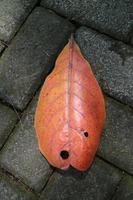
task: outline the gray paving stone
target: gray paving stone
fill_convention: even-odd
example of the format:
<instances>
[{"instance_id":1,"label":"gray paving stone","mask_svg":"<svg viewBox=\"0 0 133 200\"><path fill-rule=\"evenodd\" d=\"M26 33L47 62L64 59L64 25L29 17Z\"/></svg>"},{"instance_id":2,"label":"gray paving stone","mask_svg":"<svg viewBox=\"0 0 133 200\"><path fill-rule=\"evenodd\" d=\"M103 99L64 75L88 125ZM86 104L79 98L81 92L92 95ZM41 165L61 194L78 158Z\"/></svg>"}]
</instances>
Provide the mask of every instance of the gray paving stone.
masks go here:
<instances>
[{"instance_id":1,"label":"gray paving stone","mask_svg":"<svg viewBox=\"0 0 133 200\"><path fill-rule=\"evenodd\" d=\"M91 29L83 27L82 27L77 30L76 35L76 39L80 47L82 52L88 60L90 63L95 74L101 85L101 86L106 93L122 102L123 102L132 106L133 106L133 53L133 49L129 46L124 44L124 43L113 40Z\"/></svg>"},{"instance_id":2,"label":"gray paving stone","mask_svg":"<svg viewBox=\"0 0 133 200\"><path fill-rule=\"evenodd\" d=\"M133 179L132 177L127 175L128 176L125 176L120 185L113 199L111 200L132 200L133 198Z\"/></svg>"},{"instance_id":3,"label":"gray paving stone","mask_svg":"<svg viewBox=\"0 0 133 200\"><path fill-rule=\"evenodd\" d=\"M133 14L133 1L131 0L116 0L118 1L110 0L111 1L105 0L68 0L42 0L42 5L48 8L52 9L70 19L80 23L81 24L99 30L100 32L108 34L119 40L122 40L128 43L133 35L133 22L132 18Z\"/></svg>"},{"instance_id":4,"label":"gray paving stone","mask_svg":"<svg viewBox=\"0 0 133 200\"><path fill-rule=\"evenodd\" d=\"M14 35L27 16L31 11L34 6L37 2L37 0L5 0L7 1L2 0L1 2L0 0L0 39L4 41L9 41Z\"/></svg>"},{"instance_id":5,"label":"gray paving stone","mask_svg":"<svg viewBox=\"0 0 133 200\"><path fill-rule=\"evenodd\" d=\"M26 190L23 186L16 182L15 182L5 175L1 173L0 174L0 199L3 200L34 200L36 199L35 195L31 193L32 192Z\"/></svg>"},{"instance_id":6,"label":"gray paving stone","mask_svg":"<svg viewBox=\"0 0 133 200\"><path fill-rule=\"evenodd\" d=\"M68 39L72 30L73 30L73 26L67 21L53 13L40 7L35 9L30 16L20 31L14 39L11 44L1 57L0 62L0 97L4 99L9 103L14 105L17 108L23 110L27 104L31 97L50 71L53 67L55 59L59 52L64 46Z\"/></svg>"},{"instance_id":7,"label":"gray paving stone","mask_svg":"<svg viewBox=\"0 0 133 200\"><path fill-rule=\"evenodd\" d=\"M133 174L133 110L128 108L128 107L121 104L116 101L109 98L106 98L106 107L107 117L106 122L105 129L102 136L101 143L99 149L99 155L103 157L105 159L111 162L120 168L125 170Z\"/></svg>"},{"instance_id":8,"label":"gray paving stone","mask_svg":"<svg viewBox=\"0 0 133 200\"><path fill-rule=\"evenodd\" d=\"M26 184L32 188L37 191L40 191L43 187L52 172L52 169L44 158L39 151L34 129L33 125L34 123L34 116L37 99L37 97L36 97L31 104L28 109L25 113L21 121L14 131L12 135L9 138L6 144L2 150L0 156L0 163L1 167L5 169L11 173L16 177L19 178Z\"/></svg>"},{"instance_id":9,"label":"gray paving stone","mask_svg":"<svg viewBox=\"0 0 133 200\"><path fill-rule=\"evenodd\" d=\"M17 116L15 112L13 110L6 106L2 104L0 104L0 150L2 146L11 132L17 121Z\"/></svg>"},{"instance_id":10,"label":"gray paving stone","mask_svg":"<svg viewBox=\"0 0 133 200\"><path fill-rule=\"evenodd\" d=\"M117 184L120 181L121 175L116 169L104 162L97 158L89 171L81 173L73 170L68 171L59 173L54 173L50 179L47 186L44 190L41 196L40 200L70 200L74 199L79 200L109 200L112 194L113 194Z\"/></svg>"}]
</instances>

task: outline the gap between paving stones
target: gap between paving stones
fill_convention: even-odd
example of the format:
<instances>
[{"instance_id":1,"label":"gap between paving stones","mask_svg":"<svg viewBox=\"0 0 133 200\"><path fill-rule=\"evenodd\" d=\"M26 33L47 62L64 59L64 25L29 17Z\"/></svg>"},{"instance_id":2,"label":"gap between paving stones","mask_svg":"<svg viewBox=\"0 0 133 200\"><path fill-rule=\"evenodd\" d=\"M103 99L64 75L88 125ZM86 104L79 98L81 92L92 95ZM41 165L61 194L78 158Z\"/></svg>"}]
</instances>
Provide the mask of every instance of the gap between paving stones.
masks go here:
<instances>
[{"instance_id":1,"label":"gap between paving stones","mask_svg":"<svg viewBox=\"0 0 133 200\"><path fill-rule=\"evenodd\" d=\"M47 180L44 186L40 192L40 195L43 191L47 186L51 178L56 171L56 168L53 168L53 170L51 174Z\"/></svg>"},{"instance_id":2,"label":"gap between paving stones","mask_svg":"<svg viewBox=\"0 0 133 200\"><path fill-rule=\"evenodd\" d=\"M122 174L123 172L124 176L126 174L132 177L133 179L133 174L132 174L129 172L123 169L111 162L107 160L98 154L96 154L96 158L97 157L110 165L115 168L119 170L119 172L120 170Z\"/></svg>"},{"instance_id":3,"label":"gap between paving stones","mask_svg":"<svg viewBox=\"0 0 133 200\"><path fill-rule=\"evenodd\" d=\"M120 186L116 192L114 196L113 200L118 200L122 199L127 200L132 200L133 198L133 178L129 176L126 174L123 178L122 182L121 182Z\"/></svg>"},{"instance_id":4,"label":"gap between paving stones","mask_svg":"<svg viewBox=\"0 0 133 200\"><path fill-rule=\"evenodd\" d=\"M10 40L7 42L6 42L2 40L0 40L0 41L4 46L3 50L0 52L0 60L1 58L1 57L4 52L12 42L13 40L16 36L20 30L27 20L30 15L37 6L40 5L41 0L38 0L37 2L31 10L27 15L28 16L24 19L26 20L23 20L23 21L16 32L15 33L13 37L10 39L12 40ZM6 102L5 103L4 100L0 98L0 101L4 102L5 106L6 105L10 107L13 108L14 111L13 105L10 104ZM26 109L28 105L29 104L27 104ZM17 110L15 107L16 111L17 111ZM32 101L32 98L31 99ZM30 103L30 100L29 101Z\"/></svg>"},{"instance_id":5,"label":"gap between paving stones","mask_svg":"<svg viewBox=\"0 0 133 200\"><path fill-rule=\"evenodd\" d=\"M2 44L7 47L8 47L8 44L2 40L0 40L1 44Z\"/></svg>"},{"instance_id":6,"label":"gap between paving stones","mask_svg":"<svg viewBox=\"0 0 133 200\"><path fill-rule=\"evenodd\" d=\"M2 40L0 40L1 43L5 46L1 52L0 53L0 59L1 57L4 52L12 42L13 40L16 36L20 30L23 25L24 25L27 20L27 19L33 11L40 3L41 0L38 0L38 1L31 10L28 14L26 18L25 17L25 21L24 19L23 21L16 32L15 33L11 39L7 42L6 42Z\"/></svg>"},{"instance_id":7,"label":"gap between paving stones","mask_svg":"<svg viewBox=\"0 0 133 200\"><path fill-rule=\"evenodd\" d=\"M132 156L133 148L132 137L133 137L132 133L133 123L132 124L133 118L133 110L131 109L127 106L125 106L117 101L114 100L110 98L106 97L106 111L107 115L106 122L104 127L102 136L98 151L97 153L102 157L112 163L128 172L128 173L133 174L133 170L132 165L133 167L133 161Z\"/></svg>"},{"instance_id":8,"label":"gap between paving stones","mask_svg":"<svg viewBox=\"0 0 133 200\"><path fill-rule=\"evenodd\" d=\"M5 105L1 103L0 104L0 150L3 145L9 134L11 133L13 128L17 121L18 120L16 115L14 111L12 109Z\"/></svg>"},{"instance_id":9,"label":"gap between paving stones","mask_svg":"<svg viewBox=\"0 0 133 200\"><path fill-rule=\"evenodd\" d=\"M106 91L105 93L102 89L103 94L112 99L123 105L127 107L133 111L133 107L131 105L124 103L126 102L119 101L121 100L114 98L116 97L110 96Z\"/></svg>"},{"instance_id":10,"label":"gap between paving stones","mask_svg":"<svg viewBox=\"0 0 133 200\"><path fill-rule=\"evenodd\" d=\"M1 178L0 185L0 197L5 200L7 200L11 198L13 200L21 199L26 200L34 200L32 199L36 200L40 197L28 188L27 190L27 188L24 184L19 181L17 181L14 177L10 175L10 176L5 173L2 171L0 171L0 180Z\"/></svg>"},{"instance_id":11,"label":"gap between paving stones","mask_svg":"<svg viewBox=\"0 0 133 200\"><path fill-rule=\"evenodd\" d=\"M35 190L29 187L31 186L29 186L23 182L20 178L15 177L12 173L1 167L0 168L0 169L2 172L3 173L7 175L7 176L15 181L20 183L24 186L27 191L31 191L36 195L37 195L35 191L33 191ZM25 113L24 113L26 109L25 107L25 109L21 114L21 116L14 125L13 129L12 129L4 143L0 150L1 151L6 144L7 140L8 142L9 137L11 137L13 133L14 130L19 123L20 123L21 119ZM33 97L29 103L28 102L27 108L28 106L34 97ZM17 112L16 110L15 112Z\"/></svg>"},{"instance_id":12,"label":"gap between paving stones","mask_svg":"<svg viewBox=\"0 0 133 200\"><path fill-rule=\"evenodd\" d=\"M24 183L21 179L22 178L18 178L10 172L5 170L4 168L0 168L0 170L4 173L9 177L14 179L15 181L20 183L24 185L24 187L28 190L26 191L30 191L32 192L36 195L37 195L41 196L40 195L47 186L48 185L51 178L53 176L57 169L55 168L54 167L53 171L47 180L44 186L41 190L40 192L37 192L32 188L28 185ZM123 170L117 166L112 163L111 163L98 155L95 156L104 162L108 164L114 168L120 171L121 171L122 175L123 174L121 179L117 186L116 185L116 189L114 193L115 193L118 188L118 187L120 184L122 180L125 175L126 174L127 174L132 177L133 177L132 174L128 173L127 171ZM112 197L110 200L113 198L113 194Z\"/></svg>"},{"instance_id":13,"label":"gap between paving stones","mask_svg":"<svg viewBox=\"0 0 133 200\"><path fill-rule=\"evenodd\" d=\"M95 28L95 27L102 32L107 32L105 33L119 39L120 38L128 43L131 42L132 37L131 33L132 29L132 21L131 14L133 10L131 6L131 1L126 1L128 2L122 1L118 2L118 3L114 1L108 2L104 0L101 2L95 0L95 2L83 0L83 2L79 0L71 1L67 1L63 0L63 2L60 0L53 0L55 1L49 0L41 0L41 5L47 8L54 10L58 13L81 24L88 27L89 26Z\"/></svg>"},{"instance_id":14,"label":"gap between paving stones","mask_svg":"<svg viewBox=\"0 0 133 200\"><path fill-rule=\"evenodd\" d=\"M111 200L112 200L115 194L121 183L123 179L126 175L126 174L132 177L133 179L133 175L131 174L127 171L122 169L118 166L110 162L97 154L96 153L96 158L98 158L109 165L121 172L122 175L121 179L118 184L117 183L116 189L112 195L110 199ZM47 186L48 185L51 178L54 174L54 172L55 174L57 170L55 167L50 177L49 178L41 191L42 192Z\"/></svg>"},{"instance_id":15,"label":"gap between paving stones","mask_svg":"<svg viewBox=\"0 0 133 200\"><path fill-rule=\"evenodd\" d=\"M37 198L39 194L40 193L36 193L36 191L35 191L26 184L24 182L23 183L21 179L17 178L11 173L7 171L3 168L0 167L0 172L2 172L4 174L10 179L16 183L18 183L24 187L25 189L26 190L32 192Z\"/></svg>"},{"instance_id":16,"label":"gap between paving stones","mask_svg":"<svg viewBox=\"0 0 133 200\"><path fill-rule=\"evenodd\" d=\"M120 180L117 185L115 190L110 199L111 200L113 200L114 197L122 182L124 177L125 177L125 174L123 174Z\"/></svg>"},{"instance_id":17,"label":"gap between paving stones","mask_svg":"<svg viewBox=\"0 0 133 200\"><path fill-rule=\"evenodd\" d=\"M32 192L36 195L37 195L36 191L33 190L35 189L28 187L30 186L26 184L19 178L18 178L8 171L7 171L3 168L0 167L0 171L4 174L9 178L14 180L14 181L19 183L23 185L27 191L31 191Z\"/></svg>"},{"instance_id":18,"label":"gap between paving stones","mask_svg":"<svg viewBox=\"0 0 133 200\"><path fill-rule=\"evenodd\" d=\"M96 154L96 158L100 158L99 159L113 167L115 169L116 169L121 172L122 176L116 187L116 188L110 199L111 200L112 200L120 184L123 179L124 175L125 177L125 172L123 172L120 168L105 160L101 157L97 155ZM58 169L55 168L53 171L53 172L49 178L44 186L44 187L41 192L42 193L46 188L49 184L51 180L51 179L58 170Z\"/></svg>"},{"instance_id":19,"label":"gap between paving stones","mask_svg":"<svg viewBox=\"0 0 133 200\"><path fill-rule=\"evenodd\" d=\"M5 141L1 147L0 150L0 152L8 140L10 136L14 130L16 126L19 122L21 120L18 119L16 123L15 122L14 126L5 140Z\"/></svg>"},{"instance_id":20,"label":"gap between paving stones","mask_svg":"<svg viewBox=\"0 0 133 200\"><path fill-rule=\"evenodd\" d=\"M14 110L14 111L16 114L18 119L16 123L15 122L14 126L9 135L0 149L0 152L4 146L5 146L7 141L8 141L9 138L12 134L14 130L19 123L21 123L21 119L25 113L25 112L30 104L37 93L39 93L40 90L42 86L40 86L35 92L33 96L32 96L24 110L21 112L19 111L14 107L10 104L8 103L1 102L1 98L0 100L0 104L1 103L6 106L7 106L13 110Z\"/></svg>"},{"instance_id":21,"label":"gap between paving stones","mask_svg":"<svg viewBox=\"0 0 133 200\"><path fill-rule=\"evenodd\" d=\"M46 188L44 190L41 195L41 200L48 199L72 199L72 198L76 199L80 199L79 196L82 199L88 199L88 195L90 195L90 199L104 199L110 196L111 193L114 192L115 188L121 177L122 176L121 171L115 168L98 158L96 158L93 164L89 170L85 172L79 172L76 170L72 168L70 170L66 171L62 171L57 169L51 178L50 178ZM98 198L95 197L99 194ZM105 180L108 184L106 185ZM96 192L97 190L98 194Z\"/></svg>"},{"instance_id":22,"label":"gap between paving stones","mask_svg":"<svg viewBox=\"0 0 133 200\"><path fill-rule=\"evenodd\" d=\"M27 107L25 108L23 112L21 112L21 114L18 119L16 123L15 123L13 128L5 141L0 149L1 152L2 148L6 145L6 143L13 133L13 132L18 124L20 123L22 116L23 118L24 113L31 102L35 96L40 90L41 86L38 90L37 89L34 95L31 99L27 105ZM18 180L31 190L32 192L33 190L35 194L35 191L23 182L20 180L22 179L19 179L9 172L4 169L1 168L2 172L3 171L10 176L14 177L14 179ZM9 106L11 108L14 110L17 115L18 117L19 114L17 110L15 108L15 111L13 107ZM3 105L5 105L4 102Z\"/></svg>"},{"instance_id":23,"label":"gap between paving stones","mask_svg":"<svg viewBox=\"0 0 133 200\"><path fill-rule=\"evenodd\" d=\"M2 163L2 159L1 162L1 167L5 169L7 171L12 174L23 182L25 183L38 192L40 192L47 180L51 174L53 170L47 162L43 157L39 151L33 126L34 121L33 120L34 115L34 111L37 101L38 94L34 100L33 98L33 103L30 104L28 111L24 113L22 117L23 127L25 129L22 129L20 124L18 125L7 143L7 144L1 153L1 157L3 155L4 151L4 149L7 153L7 158L5 161L5 165L4 162ZM20 158L19 153L20 155L22 151L24 153ZM9 146L13 149L8 150ZM10 150L11 152L11 158L10 155ZM7 151L9 150L9 154Z\"/></svg>"},{"instance_id":24,"label":"gap between paving stones","mask_svg":"<svg viewBox=\"0 0 133 200\"><path fill-rule=\"evenodd\" d=\"M23 25L24 25L28 18L36 7L38 6L38 2L41 0L38 0L37 2L28 14L27 16L23 21L14 35L11 39L12 40L10 40L6 43L5 43L7 46L8 47L16 36L20 30ZM3 40L3 42L4 42L4 41Z\"/></svg>"},{"instance_id":25,"label":"gap between paving stones","mask_svg":"<svg viewBox=\"0 0 133 200\"><path fill-rule=\"evenodd\" d=\"M47 180L44 186L41 190L40 192L37 192L32 188L28 185L24 183L21 179L22 178L18 178L10 172L5 170L5 169L0 167L0 171L4 174L9 178L13 180L13 181L17 183L17 182L24 186L24 187L27 191L31 191L32 193L36 195L36 197L40 197L40 196L42 192L47 186L48 182L49 184L50 179L56 171L56 169L54 168L51 174Z\"/></svg>"},{"instance_id":26,"label":"gap between paving stones","mask_svg":"<svg viewBox=\"0 0 133 200\"><path fill-rule=\"evenodd\" d=\"M108 199L109 200L113 200L115 196L119 190L120 187L121 189L121 184L123 183L123 179L127 176L131 177L133 180L133 177L126 173L121 172L121 177L115 188L114 192L112 194ZM50 188L49 187L50 182L51 184L51 180L54 176L54 173L55 175L57 171L58 173L58 170L55 170L55 171L49 179L49 180L45 188L44 189L44 194L47 189L46 187ZM115 170L116 167L113 166ZM100 160L104 160L102 159L100 158ZM120 170L118 169L118 171L122 171ZM106 163L105 159L104 162ZM108 163L109 165L111 164L109 163ZM42 194L43 196L43 191Z\"/></svg>"},{"instance_id":27,"label":"gap between paving stones","mask_svg":"<svg viewBox=\"0 0 133 200\"><path fill-rule=\"evenodd\" d=\"M4 30L3 28L1 33L0 31L1 40L3 40L5 42L9 43L19 30L20 28L20 26L22 26L24 22L27 18L28 16L32 11L40 2L39 0L29 0L22 2L19 0L13 1L13 5L11 6L9 6L11 2L10 0L7 0L7 2L1 2L1 6L3 7L3 13L2 12L3 21L3 23L5 19L5 23L3 24L1 23L0 25L4 27ZM7 5L8 14L6 10L4 10L6 7ZM7 34L5 33L10 32ZM9 26L9 31L8 29Z\"/></svg>"},{"instance_id":28,"label":"gap between paving stones","mask_svg":"<svg viewBox=\"0 0 133 200\"><path fill-rule=\"evenodd\" d=\"M84 25L78 22L72 20L62 15L56 11L52 9L46 7L46 8L42 5L40 3L40 7L42 7L46 9L46 10L50 10L59 16L67 20L73 24L76 28L74 33L82 26L86 27L87 28L91 29L97 32L98 33L108 37L116 41L117 42L122 42L122 43L131 47L133 47L133 44L129 43L127 43L124 41L117 38L115 38L112 36L106 33L100 32L100 30L94 28L89 26Z\"/></svg>"},{"instance_id":29,"label":"gap between paving stones","mask_svg":"<svg viewBox=\"0 0 133 200\"><path fill-rule=\"evenodd\" d=\"M8 43L5 42L1 40L0 41L2 43L6 46L8 47L11 43L12 41L16 36L20 30L23 25L24 25L28 18L31 14L37 7L41 7L46 10L51 11L62 18L64 18L66 20L68 19L62 15L61 15L53 10L48 8L44 8L42 5L41 6L39 2L41 2L41 0L38 0L38 2L29 13L28 15L20 26L18 30L10 41L8 41ZM67 20L70 22L74 25L77 23L71 20ZM75 31L76 33L76 28Z\"/></svg>"},{"instance_id":30,"label":"gap between paving stones","mask_svg":"<svg viewBox=\"0 0 133 200\"><path fill-rule=\"evenodd\" d=\"M0 58L5 48L5 46L0 40Z\"/></svg>"},{"instance_id":31,"label":"gap between paving stones","mask_svg":"<svg viewBox=\"0 0 133 200\"><path fill-rule=\"evenodd\" d=\"M52 173L49 177L47 181L44 186L40 192L36 193L36 191L35 191L26 184L25 183L20 180L22 179L17 178L12 174L4 169L1 168L2 173L4 173L10 178L14 180L14 181L19 183L22 184L27 191L30 191L34 194L39 198L41 193L42 193L45 188L46 190L46 188L49 183L51 178L54 174L54 172L55 174L57 170L58 169L54 168ZM97 155L96 157L100 158L102 160L106 163L110 165L114 168L115 168L120 171L121 171L122 175L123 174L120 181L118 183L115 190L110 199L111 200L112 200L120 185L122 181L126 174L130 175L131 176L133 176L128 173L127 171L126 173L118 167L109 162L101 157Z\"/></svg>"},{"instance_id":32,"label":"gap between paving stones","mask_svg":"<svg viewBox=\"0 0 133 200\"><path fill-rule=\"evenodd\" d=\"M16 32L12 38L7 42L6 42L2 40L0 40L0 41L4 46L5 44L5 47L1 53L0 56L0 58L6 49L7 47L8 49L8 47L11 43L12 41L18 33L21 28L25 23L27 19L32 12L36 7L38 4L39 1L40 4L40 0L38 0L38 1L36 4L29 13L25 19L21 24Z\"/></svg>"}]
</instances>

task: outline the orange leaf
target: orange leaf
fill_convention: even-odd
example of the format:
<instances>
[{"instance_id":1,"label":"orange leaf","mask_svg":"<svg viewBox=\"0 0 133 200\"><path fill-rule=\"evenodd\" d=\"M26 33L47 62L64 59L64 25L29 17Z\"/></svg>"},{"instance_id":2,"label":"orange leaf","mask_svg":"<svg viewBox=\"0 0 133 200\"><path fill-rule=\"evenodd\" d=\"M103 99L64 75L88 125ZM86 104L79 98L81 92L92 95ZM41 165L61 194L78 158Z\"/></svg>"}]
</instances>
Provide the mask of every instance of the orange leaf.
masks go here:
<instances>
[{"instance_id":1,"label":"orange leaf","mask_svg":"<svg viewBox=\"0 0 133 200\"><path fill-rule=\"evenodd\" d=\"M79 48L74 40L75 39L71 39L60 54L56 62L55 67L53 71L47 78L43 86L40 94L35 116L35 127L38 139L39 144L39 148L41 152L49 162L52 165L58 168L67 169L70 165L81 171L87 170L91 164L94 158L97 149L99 144L102 129L104 124L105 116L105 108L104 99L100 88L96 80L89 64L84 58L81 53Z\"/></svg>"}]
</instances>

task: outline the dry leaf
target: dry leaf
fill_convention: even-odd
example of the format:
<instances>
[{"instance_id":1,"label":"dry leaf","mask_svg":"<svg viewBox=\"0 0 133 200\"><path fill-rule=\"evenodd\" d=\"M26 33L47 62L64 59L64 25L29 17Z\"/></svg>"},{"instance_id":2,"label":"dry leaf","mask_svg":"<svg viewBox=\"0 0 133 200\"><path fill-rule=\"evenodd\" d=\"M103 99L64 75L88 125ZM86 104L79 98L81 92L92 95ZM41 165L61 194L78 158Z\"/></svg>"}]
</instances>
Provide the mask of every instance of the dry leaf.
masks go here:
<instances>
[{"instance_id":1,"label":"dry leaf","mask_svg":"<svg viewBox=\"0 0 133 200\"><path fill-rule=\"evenodd\" d=\"M102 131L105 119L105 108L104 99L100 88L97 82L89 64L82 55L79 48L74 39L70 39L69 43L65 47L57 59L54 70L47 78L43 86L40 94L35 116L35 127L38 139L39 147L41 152L49 162L52 165L58 168L63 169L67 169L70 165L81 171L87 170L91 164L93 160L100 141L101 131Z\"/></svg>"}]
</instances>

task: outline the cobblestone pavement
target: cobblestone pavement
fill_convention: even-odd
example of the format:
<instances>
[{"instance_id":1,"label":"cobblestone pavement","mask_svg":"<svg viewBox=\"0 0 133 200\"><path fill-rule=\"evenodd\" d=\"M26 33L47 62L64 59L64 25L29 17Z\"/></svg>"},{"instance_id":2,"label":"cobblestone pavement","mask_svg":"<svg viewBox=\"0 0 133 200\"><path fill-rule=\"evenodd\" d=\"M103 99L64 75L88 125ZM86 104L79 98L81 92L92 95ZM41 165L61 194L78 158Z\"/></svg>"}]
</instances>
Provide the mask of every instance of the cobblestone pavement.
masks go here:
<instances>
[{"instance_id":1,"label":"cobblestone pavement","mask_svg":"<svg viewBox=\"0 0 133 200\"><path fill-rule=\"evenodd\" d=\"M133 200L133 45L133 1L131 0L70 0L44 0L40 1L36 0L2 0L0 3L0 200ZM81 173L73 169L66 171L62 171L52 168L41 154L38 149L37 141L33 125L36 105L40 88L46 77L54 67L54 63L59 53L67 42L72 32L75 32L75 38L80 47L83 54L90 63L95 74L104 92L106 102L107 118L100 145L96 157L92 166L88 171Z\"/></svg>"}]
</instances>

